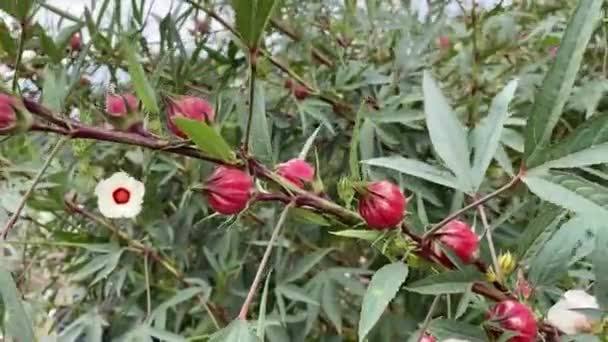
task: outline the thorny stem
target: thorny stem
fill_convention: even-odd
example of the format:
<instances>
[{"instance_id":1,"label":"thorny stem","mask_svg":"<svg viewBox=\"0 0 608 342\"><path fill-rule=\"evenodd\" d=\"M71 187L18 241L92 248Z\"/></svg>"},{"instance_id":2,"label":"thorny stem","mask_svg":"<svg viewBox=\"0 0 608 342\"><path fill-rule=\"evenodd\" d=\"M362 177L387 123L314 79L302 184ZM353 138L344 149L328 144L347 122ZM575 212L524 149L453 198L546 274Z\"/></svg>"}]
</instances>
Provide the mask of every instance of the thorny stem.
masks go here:
<instances>
[{"instance_id":1,"label":"thorny stem","mask_svg":"<svg viewBox=\"0 0 608 342\"><path fill-rule=\"evenodd\" d=\"M489 194L485 196L474 201L468 205L460 209L449 215L430 229L424 234L423 239L427 238L437 231L443 227L449 222L456 218L465 212L487 202L488 201L514 186L519 182L525 173L524 169L521 169L519 173L514 177L506 184L500 188Z\"/></svg>"},{"instance_id":2,"label":"thorny stem","mask_svg":"<svg viewBox=\"0 0 608 342\"><path fill-rule=\"evenodd\" d=\"M60 149L63 145L70 137L62 137L55 145L43 165L38 172L29 188L21 200L16 210L11 217L7 222L2 230L0 234L2 238L2 240L6 240L8 234L12 228L16 223L27 201L32 194L36 187L52 161Z\"/></svg>"},{"instance_id":3,"label":"thorny stem","mask_svg":"<svg viewBox=\"0 0 608 342\"><path fill-rule=\"evenodd\" d=\"M246 320L249 309L262 279L263 273L272 251L275 242L278 237L290 208L296 203L292 202L283 209L283 210L275 226L261 261L258 267L256 274L247 294L246 298L239 312L238 319Z\"/></svg>"}]
</instances>

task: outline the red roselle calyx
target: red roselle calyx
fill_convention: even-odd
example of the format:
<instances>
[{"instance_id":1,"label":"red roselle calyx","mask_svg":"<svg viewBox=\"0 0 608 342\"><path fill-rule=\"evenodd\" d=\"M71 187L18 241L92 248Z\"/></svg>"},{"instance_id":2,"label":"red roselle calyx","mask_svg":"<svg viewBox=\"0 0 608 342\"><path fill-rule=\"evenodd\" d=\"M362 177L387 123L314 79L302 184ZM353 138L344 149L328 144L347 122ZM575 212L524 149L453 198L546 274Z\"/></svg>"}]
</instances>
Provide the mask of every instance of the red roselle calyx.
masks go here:
<instances>
[{"instance_id":1,"label":"red roselle calyx","mask_svg":"<svg viewBox=\"0 0 608 342\"><path fill-rule=\"evenodd\" d=\"M359 191L361 194L359 201L359 212L369 227L376 229L387 229L396 226L402 221L406 207L407 201L404 195L398 186L388 181L373 181L364 189Z\"/></svg>"},{"instance_id":2,"label":"red roselle calyx","mask_svg":"<svg viewBox=\"0 0 608 342\"><path fill-rule=\"evenodd\" d=\"M72 35L69 41L69 44L71 51L80 51L82 47L82 39L80 33L76 33Z\"/></svg>"},{"instance_id":3,"label":"red roselle calyx","mask_svg":"<svg viewBox=\"0 0 608 342\"><path fill-rule=\"evenodd\" d=\"M209 205L213 210L222 214L227 215L237 214L245 208L251 197L253 181L249 175L243 171L239 169L223 166L218 166L206 182L205 189Z\"/></svg>"},{"instance_id":4,"label":"red roselle calyx","mask_svg":"<svg viewBox=\"0 0 608 342\"><path fill-rule=\"evenodd\" d=\"M179 129L173 120L177 117L182 117L198 121L209 123L213 122L214 116L214 109L208 102L200 98L189 96L184 96L178 99L168 99L168 119L167 117L168 127L172 133L182 138L187 138L187 135Z\"/></svg>"},{"instance_id":5,"label":"red roselle calyx","mask_svg":"<svg viewBox=\"0 0 608 342\"><path fill-rule=\"evenodd\" d=\"M448 37L444 36L440 36L438 40L439 47L442 48L449 48L451 45L451 43Z\"/></svg>"},{"instance_id":6,"label":"red roselle calyx","mask_svg":"<svg viewBox=\"0 0 608 342\"><path fill-rule=\"evenodd\" d=\"M310 182L313 180L315 173L314 167L302 159L292 159L288 161L280 164L276 166L276 170L277 174L285 178L292 183L298 187L303 188L305 183Z\"/></svg>"},{"instance_id":7,"label":"red roselle calyx","mask_svg":"<svg viewBox=\"0 0 608 342\"><path fill-rule=\"evenodd\" d=\"M307 98L310 94L308 88L302 85L296 83L292 80L291 79L287 79L284 84L285 89L290 89L294 95L298 100L303 100Z\"/></svg>"},{"instance_id":8,"label":"red roselle calyx","mask_svg":"<svg viewBox=\"0 0 608 342\"><path fill-rule=\"evenodd\" d=\"M106 113L113 117L122 117L127 115L138 111L139 101L134 95L129 93L123 94L108 94L106 97Z\"/></svg>"},{"instance_id":9,"label":"red roselle calyx","mask_svg":"<svg viewBox=\"0 0 608 342\"><path fill-rule=\"evenodd\" d=\"M432 336L426 333L425 333L423 337L418 341L421 342L437 342L437 340Z\"/></svg>"},{"instance_id":10,"label":"red roselle calyx","mask_svg":"<svg viewBox=\"0 0 608 342\"><path fill-rule=\"evenodd\" d=\"M16 97L6 94L0 93L0 134L5 133L25 132L29 129L33 120L30 113L26 109L21 101Z\"/></svg>"},{"instance_id":11,"label":"red roselle calyx","mask_svg":"<svg viewBox=\"0 0 608 342\"><path fill-rule=\"evenodd\" d=\"M523 304L515 300L505 300L495 305L488 314L488 319L493 322L497 323L501 327L506 330L513 331L519 335L509 339L508 342L531 342L535 341L538 330L537 323L531 310Z\"/></svg>"},{"instance_id":12,"label":"red roselle calyx","mask_svg":"<svg viewBox=\"0 0 608 342\"><path fill-rule=\"evenodd\" d=\"M448 248L451 250L460 258L463 263L468 264L473 262L477 259L479 251L479 237L474 233L469 225L462 221L456 219L449 222L443 227L433 234L433 240L431 243L431 247L433 251L443 264L450 267L452 263L448 257L441 248L440 243L444 248Z\"/></svg>"}]
</instances>

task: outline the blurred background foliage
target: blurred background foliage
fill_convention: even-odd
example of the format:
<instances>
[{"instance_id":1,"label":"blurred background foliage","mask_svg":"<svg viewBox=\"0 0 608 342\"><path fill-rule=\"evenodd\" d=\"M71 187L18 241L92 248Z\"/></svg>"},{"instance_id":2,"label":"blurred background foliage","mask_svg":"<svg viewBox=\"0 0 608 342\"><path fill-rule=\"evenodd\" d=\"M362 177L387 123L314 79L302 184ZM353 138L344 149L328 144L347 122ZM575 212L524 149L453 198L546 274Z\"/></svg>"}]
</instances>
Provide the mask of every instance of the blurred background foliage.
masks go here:
<instances>
[{"instance_id":1,"label":"blurred background foliage","mask_svg":"<svg viewBox=\"0 0 608 342\"><path fill-rule=\"evenodd\" d=\"M264 107L268 124L254 125L253 137L269 137L268 144L254 151L269 166L296 157L314 132L318 133L307 159L318 168L318 183L331 199L351 209L354 203L342 185L359 160L398 155L441 167L424 120L423 70L430 70L463 125L473 130L487 114L492 100L513 78L519 80L497 151L478 192L489 193L508 183L521 164L524 150L524 126L534 107L535 97L554 58L577 0L517 1L472 7L464 1L458 6L446 1L429 1L430 13L426 16L410 1L352 0L297 1L282 0L271 18L260 47L256 70L256 95ZM73 139L62 147L34 191L19 221L3 245L2 265L11 270L37 337L66 341L204 341L237 315L282 206L260 202L236 218L212 214L200 192L194 190L212 170L211 163L132 146ZM28 0L26 26L7 0L0 24L0 57L4 87L37 99L54 111L92 125L104 125L104 98L108 89L132 91L135 65L141 66L155 94L158 111L146 106L146 127L155 134L172 140L166 128L165 96L188 94L208 99L217 111L216 127L235 150L243 139L249 104L249 63L242 44L229 30L236 27L232 4L223 0L175 1L163 13L151 13L152 0L82 0L87 10L78 14L43 1ZM386 242L390 237L350 238L330 233L351 228L311 213L289 216L271 259L270 267L251 314L250 326L268 341L356 341L362 297L374 271L403 254L403 247ZM557 229L558 224L573 217L583 227L594 225L540 200L519 184L485 204L497 252L512 251L521 266L505 282L512 288L520 275L541 264L551 276L532 274L536 291L532 304L540 318L565 289L592 284L594 277L589 256L594 247L594 229ZM121 169L146 183L145 208L136 220L112 220L114 226L173 262L184 278L180 280L146 254L135 251L103 226L66 208L66 193L76 193L77 204L96 213L93 190L98 181ZM608 31L604 20L590 38L572 93L566 94L564 111L552 135L557 142L584 122L607 111ZM6 223L59 137L32 132L0 139L0 223ZM407 221L417 233L468 203L464 192L386 168L362 164L363 179L391 179L401 185L409 199ZM480 325L489 303L466 287L458 293L442 296L434 310L431 330L442 337L454 333L485 338ZM414 291L400 291L369 335L369 341L406 341L420 327L438 290L424 295ZM432 267L411 258L407 285L437 272ZM576 173L604 186L608 175L605 165L577 169ZM69 51L69 39L75 31L84 35L81 52ZM463 216L480 233L483 229L476 210ZM552 238L555 248L576 246L566 254L543 249ZM308 89L299 95L284 85L290 79ZM482 259L491 264L487 241L482 239ZM11 316L10 303L4 302L5 317Z\"/></svg>"}]
</instances>

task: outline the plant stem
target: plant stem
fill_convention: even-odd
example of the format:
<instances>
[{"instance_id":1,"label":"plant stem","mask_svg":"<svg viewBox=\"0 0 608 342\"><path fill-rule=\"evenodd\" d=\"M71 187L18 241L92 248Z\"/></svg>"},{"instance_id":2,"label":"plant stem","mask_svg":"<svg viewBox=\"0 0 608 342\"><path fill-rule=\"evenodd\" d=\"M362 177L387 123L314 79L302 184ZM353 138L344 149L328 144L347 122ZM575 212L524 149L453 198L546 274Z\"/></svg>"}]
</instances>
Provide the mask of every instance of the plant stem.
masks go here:
<instances>
[{"instance_id":1,"label":"plant stem","mask_svg":"<svg viewBox=\"0 0 608 342\"><path fill-rule=\"evenodd\" d=\"M147 312L146 317L150 317L151 311L151 298L150 285L149 270L148 259L149 257L147 253L145 256L144 254L144 271L146 286L146 292Z\"/></svg>"},{"instance_id":2,"label":"plant stem","mask_svg":"<svg viewBox=\"0 0 608 342\"><path fill-rule=\"evenodd\" d=\"M493 241L492 234L490 227L488 223L486 214L485 209L483 205L478 205L478 209L482 223L484 227L486 235L486 239L487 239L492 260L494 268L494 272L495 272L498 283L502 283L502 271L499 264L495 248Z\"/></svg>"},{"instance_id":3,"label":"plant stem","mask_svg":"<svg viewBox=\"0 0 608 342\"><path fill-rule=\"evenodd\" d=\"M421 328L420 336L418 337L417 341L420 342L425 335L425 332L428 328L430 324L431 319L436 306L438 303L441 296L442 295L436 295L434 299L425 318L424 322Z\"/></svg>"},{"instance_id":4,"label":"plant stem","mask_svg":"<svg viewBox=\"0 0 608 342\"><path fill-rule=\"evenodd\" d=\"M247 294L246 298L239 312L238 319L246 320L250 305L251 305L258 287L262 279L263 273L272 251L273 246L275 242L279 235L282 226L287 216L288 210L296 203L292 202L283 208L283 210L273 231L261 261L258 267L256 274Z\"/></svg>"},{"instance_id":5,"label":"plant stem","mask_svg":"<svg viewBox=\"0 0 608 342\"><path fill-rule=\"evenodd\" d=\"M23 54L26 37L26 28L27 24L26 19L22 19L21 23L20 21L21 33L19 38L18 49L15 64L15 72L13 77L12 88L13 93L16 93L18 85L19 73L19 67L21 63L22 59L22 54Z\"/></svg>"},{"instance_id":6,"label":"plant stem","mask_svg":"<svg viewBox=\"0 0 608 342\"><path fill-rule=\"evenodd\" d=\"M443 227L448 223L463 213L484 203L497 196L503 192L509 189L515 185L519 182L524 173L523 169L506 184L500 188L489 194L472 202L472 203L460 209L449 215L430 229L424 234L423 239L424 239L431 235Z\"/></svg>"},{"instance_id":7,"label":"plant stem","mask_svg":"<svg viewBox=\"0 0 608 342\"><path fill-rule=\"evenodd\" d=\"M244 148L245 152L249 151L249 144L251 132L251 128L253 117L254 106L255 96L256 66L256 62L257 56L255 50L250 53L250 71L249 94L249 111L246 129L246 133L245 137Z\"/></svg>"},{"instance_id":8,"label":"plant stem","mask_svg":"<svg viewBox=\"0 0 608 342\"><path fill-rule=\"evenodd\" d=\"M55 145L41 168L38 172L29 188L21 200L16 210L6 224L0 233L3 241L5 240L9 232L16 223L27 201L33 192L52 161L62 146L70 137L61 137Z\"/></svg>"}]
</instances>

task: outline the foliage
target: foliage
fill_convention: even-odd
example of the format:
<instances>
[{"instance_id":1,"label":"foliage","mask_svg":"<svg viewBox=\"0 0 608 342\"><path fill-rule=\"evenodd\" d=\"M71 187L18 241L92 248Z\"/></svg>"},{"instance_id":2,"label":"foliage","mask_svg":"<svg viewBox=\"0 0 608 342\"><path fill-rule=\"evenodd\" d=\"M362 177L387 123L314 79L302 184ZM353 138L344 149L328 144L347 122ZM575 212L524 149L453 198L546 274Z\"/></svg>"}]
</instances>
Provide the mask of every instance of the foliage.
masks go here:
<instances>
[{"instance_id":1,"label":"foliage","mask_svg":"<svg viewBox=\"0 0 608 342\"><path fill-rule=\"evenodd\" d=\"M4 334L23 342L51 338L61 341L415 341L424 330L439 339L460 338L472 341L505 340L486 319L487 309L497 301L515 297L533 309L544 341L557 340L554 328L545 320L548 310L567 289L583 288L598 297L597 316L601 318L608 305L608 234L604 226L608 212L608 103L605 96L608 66L608 28L602 0L505 1L495 6L473 6L456 16L445 14L456 2L430 1L430 15L418 17L409 1L182 0L160 13L151 13L152 0L94 1L79 15L40 0L0 1L0 91L24 100L17 106L23 126L0 134L0 223L4 240L0 278ZM401 186L409 200L404 224L389 231L369 230L355 209L367 181L387 179ZM218 163L242 169L256 179L249 206L235 216L215 214L205 199L205 181ZM98 212L94 189L99 181L123 170L146 184L143 211L134 219L106 219ZM466 266L449 249L445 251L453 265L440 265L432 248L434 234L453 217L468 222L480 238L479 262ZM167 129L167 107L179 94L205 98L216 111L212 123L177 117L174 122L190 139L181 141ZM107 92L136 94L143 121L121 131L104 112ZM317 172L302 189L274 172L276 164L295 158L305 159ZM608 339L600 318L589 332L574 341ZM497 257L509 251L516 257L516 269L500 270ZM79 31L84 45L76 49L69 40ZM57 25L44 24L44 15L57 19Z\"/></svg>"}]
</instances>

